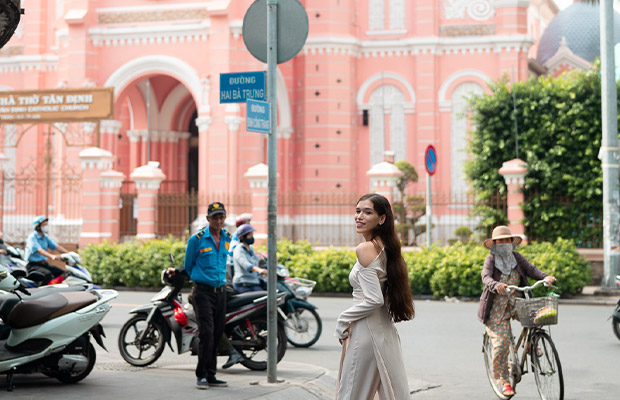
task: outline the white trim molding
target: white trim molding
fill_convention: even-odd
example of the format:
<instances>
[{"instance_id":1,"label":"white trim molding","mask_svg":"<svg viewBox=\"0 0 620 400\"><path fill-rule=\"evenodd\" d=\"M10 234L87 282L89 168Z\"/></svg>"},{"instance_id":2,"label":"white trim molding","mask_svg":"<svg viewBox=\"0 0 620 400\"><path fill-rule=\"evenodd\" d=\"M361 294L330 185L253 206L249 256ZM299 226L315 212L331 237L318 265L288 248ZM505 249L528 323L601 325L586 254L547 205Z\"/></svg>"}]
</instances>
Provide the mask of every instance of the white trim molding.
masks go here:
<instances>
[{"instance_id":1,"label":"white trim molding","mask_svg":"<svg viewBox=\"0 0 620 400\"><path fill-rule=\"evenodd\" d=\"M150 72L164 73L176 78L189 90L200 109L209 108L208 97L209 85L203 85L203 81L198 76L195 69L184 61L174 57L160 55L154 56L146 56L131 60L120 67L109 76L104 85L107 87L115 87L115 97L128 85L139 77Z\"/></svg>"},{"instance_id":2,"label":"white trim molding","mask_svg":"<svg viewBox=\"0 0 620 400\"><path fill-rule=\"evenodd\" d=\"M7 72L46 71L58 71L58 55L51 55L47 54L45 55L25 55L5 57L0 57L0 72L6 73Z\"/></svg>"},{"instance_id":3,"label":"white trim molding","mask_svg":"<svg viewBox=\"0 0 620 400\"><path fill-rule=\"evenodd\" d=\"M473 77L477 78L481 80L486 84L491 81L490 77L481 71L470 69L465 70L460 70L453 74L444 81L441 86L438 93L438 100L440 111L441 112L451 111L451 100L446 98L447 92L451 85L456 81L462 78ZM480 83L472 79L471 82Z\"/></svg>"},{"instance_id":4,"label":"white trim molding","mask_svg":"<svg viewBox=\"0 0 620 400\"><path fill-rule=\"evenodd\" d=\"M122 126L122 122L117 120L101 120L100 123L100 133L103 134L110 134L115 135L119 133Z\"/></svg>"},{"instance_id":5,"label":"white trim molding","mask_svg":"<svg viewBox=\"0 0 620 400\"><path fill-rule=\"evenodd\" d=\"M100 27L88 29L89 35L93 46L98 47L108 47L155 44L168 44L200 42L206 41L209 35L210 27L209 21L204 21L200 23L186 24L176 24L146 25L123 27Z\"/></svg>"},{"instance_id":6,"label":"white trim molding","mask_svg":"<svg viewBox=\"0 0 620 400\"><path fill-rule=\"evenodd\" d=\"M400 75L392 72L380 72L366 79L358 91L356 102L357 102L358 109L369 109L369 103L365 103L364 100L370 87L377 82L384 81L387 79L397 81L405 90L410 100L410 101L404 103L404 109L406 113L410 113L415 112L415 107L416 99L415 92L410 82Z\"/></svg>"},{"instance_id":7,"label":"white trim molding","mask_svg":"<svg viewBox=\"0 0 620 400\"><path fill-rule=\"evenodd\" d=\"M495 54L505 52L515 52L527 53L534 42L534 38L528 35L496 35L492 36L437 37L415 37L399 40L384 40L362 41L347 37L336 37L332 38L320 37L309 37L302 51L306 55L338 55L369 58L378 58L426 55L459 54Z\"/></svg>"},{"instance_id":8,"label":"white trim molding","mask_svg":"<svg viewBox=\"0 0 620 400\"><path fill-rule=\"evenodd\" d=\"M531 1L529 0L495 0L495 8L513 7L528 8L530 5Z\"/></svg>"}]
</instances>

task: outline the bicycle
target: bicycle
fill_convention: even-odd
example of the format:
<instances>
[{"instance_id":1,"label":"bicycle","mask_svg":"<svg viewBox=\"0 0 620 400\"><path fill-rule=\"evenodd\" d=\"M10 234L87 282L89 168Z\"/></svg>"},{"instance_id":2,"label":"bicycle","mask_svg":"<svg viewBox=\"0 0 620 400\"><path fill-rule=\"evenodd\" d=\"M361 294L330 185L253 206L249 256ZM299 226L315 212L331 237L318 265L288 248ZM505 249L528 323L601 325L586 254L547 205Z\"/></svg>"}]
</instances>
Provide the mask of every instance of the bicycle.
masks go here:
<instances>
[{"instance_id":1,"label":"bicycle","mask_svg":"<svg viewBox=\"0 0 620 400\"><path fill-rule=\"evenodd\" d=\"M511 385L514 389L521 380L522 375L528 372L526 360L529 356L531 370L534 374L537 387L541 400L563 400L564 392L564 384L562 370L558 353L549 333L541 326L557 324L557 308L558 300L556 296L532 298L532 290L541 284L548 286L544 280L539 280L534 285L524 287L508 286L506 291L517 290L525 293L525 298L516 298L517 313L523 329L515 346L514 336L510 343L508 366ZM484 357L488 379L496 395L502 400L506 400L512 397L503 395L503 389L494 378L492 369L493 357L491 340L485 330L482 350ZM520 360L518 351L521 346L523 350Z\"/></svg>"}]
</instances>

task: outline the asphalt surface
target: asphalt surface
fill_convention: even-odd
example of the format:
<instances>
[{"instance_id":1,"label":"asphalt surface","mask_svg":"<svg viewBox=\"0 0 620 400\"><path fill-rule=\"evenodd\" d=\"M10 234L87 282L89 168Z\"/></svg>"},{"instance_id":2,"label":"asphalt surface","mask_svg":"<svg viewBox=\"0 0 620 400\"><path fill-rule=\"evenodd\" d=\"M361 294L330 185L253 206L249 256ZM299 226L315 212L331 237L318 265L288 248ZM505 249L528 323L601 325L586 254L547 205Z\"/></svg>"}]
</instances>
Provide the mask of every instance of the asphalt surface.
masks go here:
<instances>
[{"instance_id":1,"label":"asphalt surface","mask_svg":"<svg viewBox=\"0 0 620 400\"><path fill-rule=\"evenodd\" d=\"M319 312L323 320L323 333L319 341L309 349L288 348L283 360L278 365L278 383L267 383L266 372L248 370L238 364L227 370L218 370L218 378L227 381L229 386L202 391L195 388L194 370L196 359L188 354L178 355L167 348L159 361L147 368L132 367L120 357L116 344L118 330L128 318L130 309L149 300L153 293L143 292L119 292L119 297L113 301L113 308L103 321L107 336L105 342L110 352L97 348L97 363L92 373L78 385L67 385L39 374L15 376L15 392L7 393L5 383L0 377L0 399L39 399L43 396L49 399L169 399L174 397L209 399L333 399L340 352L340 347L333 333L338 313L350 304L350 297L325 297L313 296L309 299L319 306ZM416 299L417 318L413 321L398 324L412 399L494 399L481 363L480 342L482 327L475 319L476 302L451 299L440 301ZM595 295L597 288L586 288L583 294L574 298L561 300L561 324L553 328L554 339L562 360L566 385L566 399L615 399L620 391L617 379L617 359L620 354L620 344L613 335L610 324L606 320L619 297ZM517 388L517 399L538 399L533 378L529 375ZM219 357L218 367L226 361L226 357Z\"/></svg>"}]
</instances>

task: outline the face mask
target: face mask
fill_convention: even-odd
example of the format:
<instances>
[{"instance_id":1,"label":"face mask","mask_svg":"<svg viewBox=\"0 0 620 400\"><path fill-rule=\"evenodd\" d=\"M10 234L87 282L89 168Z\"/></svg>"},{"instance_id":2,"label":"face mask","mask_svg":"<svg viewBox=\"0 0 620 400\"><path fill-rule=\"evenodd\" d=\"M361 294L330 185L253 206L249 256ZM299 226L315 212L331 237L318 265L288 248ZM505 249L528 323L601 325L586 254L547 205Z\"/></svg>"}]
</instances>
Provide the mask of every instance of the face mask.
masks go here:
<instances>
[{"instance_id":1,"label":"face mask","mask_svg":"<svg viewBox=\"0 0 620 400\"><path fill-rule=\"evenodd\" d=\"M513 251L513 247L512 243L500 243L495 245L496 247L496 251L499 256L505 258L509 256L512 252Z\"/></svg>"},{"instance_id":2,"label":"face mask","mask_svg":"<svg viewBox=\"0 0 620 400\"><path fill-rule=\"evenodd\" d=\"M49 233L48 232L48 228L47 226L43 226L42 228L41 226L41 231L45 234Z\"/></svg>"},{"instance_id":3,"label":"face mask","mask_svg":"<svg viewBox=\"0 0 620 400\"><path fill-rule=\"evenodd\" d=\"M245 243L249 244L247 245L251 245L255 242L255 238L253 237L251 238L246 238L244 239Z\"/></svg>"}]
</instances>

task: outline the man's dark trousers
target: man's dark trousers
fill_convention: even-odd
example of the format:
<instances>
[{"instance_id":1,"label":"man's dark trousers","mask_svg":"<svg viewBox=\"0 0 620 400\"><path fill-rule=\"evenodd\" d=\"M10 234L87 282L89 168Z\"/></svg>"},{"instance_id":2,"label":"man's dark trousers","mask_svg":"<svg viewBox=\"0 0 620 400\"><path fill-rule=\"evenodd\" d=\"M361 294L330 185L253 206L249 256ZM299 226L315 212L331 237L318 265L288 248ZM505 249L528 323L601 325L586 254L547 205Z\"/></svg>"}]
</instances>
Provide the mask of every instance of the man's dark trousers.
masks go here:
<instances>
[{"instance_id":1,"label":"man's dark trousers","mask_svg":"<svg viewBox=\"0 0 620 400\"><path fill-rule=\"evenodd\" d=\"M199 332L199 344L198 363L196 369L196 375L198 379L203 378L214 377L216 373L217 355L217 348L224 329L226 309L226 293L222 291L215 293L212 288L205 285L196 284L193 289L192 300L197 319Z\"/></svg>"}]
</instances>

